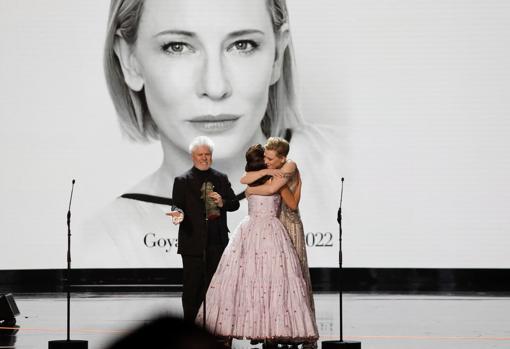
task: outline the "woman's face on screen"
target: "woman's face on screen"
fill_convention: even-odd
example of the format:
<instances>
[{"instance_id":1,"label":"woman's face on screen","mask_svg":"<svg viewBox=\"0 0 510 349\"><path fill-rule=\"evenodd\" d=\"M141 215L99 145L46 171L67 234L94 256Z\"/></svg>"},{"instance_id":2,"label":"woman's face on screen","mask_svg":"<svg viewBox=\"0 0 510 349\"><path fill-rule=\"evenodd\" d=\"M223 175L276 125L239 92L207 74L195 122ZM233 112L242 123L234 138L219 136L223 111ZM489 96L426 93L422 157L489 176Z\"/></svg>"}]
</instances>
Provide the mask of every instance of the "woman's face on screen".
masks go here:
<instances>
[{"instance_id":1,"label":"woman's face on screen","mask_svg":"<svg viewBox=\"0 0 510 349\"><path fill-rule=\"evenodd\" d=\"M160 131L161 137L185 150L192 139L198 135L207 135L219 146L215 154L216 159L227 158L246 146L260 129L260 123L266 110L269 87L275 80L273 69L275 60L276 40L265 0L146 0L138 31L138 37L133 49L131 58L142 81L149 109Z\"/></svg>"}]
</instances>

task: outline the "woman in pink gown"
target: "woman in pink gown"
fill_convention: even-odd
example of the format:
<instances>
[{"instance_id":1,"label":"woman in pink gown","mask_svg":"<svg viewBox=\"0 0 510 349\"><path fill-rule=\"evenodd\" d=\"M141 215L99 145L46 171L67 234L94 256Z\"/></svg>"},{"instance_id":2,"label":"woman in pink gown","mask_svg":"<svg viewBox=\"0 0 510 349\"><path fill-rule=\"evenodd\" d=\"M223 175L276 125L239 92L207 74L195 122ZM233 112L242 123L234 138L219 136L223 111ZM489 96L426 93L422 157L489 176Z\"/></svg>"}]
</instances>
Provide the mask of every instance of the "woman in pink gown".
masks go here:
<instances>
[{"instance_id":1,"label":"woman in pink gown","mask_svg":"<svg viewBox=\"0 0 510 349\"><path fill-rule=\"evenodd\" d=\"M317 339L318 335L305 281L298 256L286 230L278 218L281 198L279 194L267 196L252 195L248 197L248 216L241 221L223 254L216 272L212 279L206 295L206 326L214 335L227 338L242 338L273 343L280 342L309 342ZM260 145L253 145L246 153L247 164L246 171L252 171L264 168L264 148ZM268 177L264 177L251 185L267 185ZM196 318L197 323L203 323L203 311L202 306Z\"/></svg>"},{"instance_id":2,"label":"woman in pink gown","mask_svg":"<svg viewBox=\"0 0 510 349\"><path fill-rule=\"evenodd\" d=\"M295 162L287 158L290 148L289 144L285 139L278 137L270 137L267 141L264 147L265 162L267 169L256 171L247 172L241 179L241 183L248 184L266 175L277 176L282 176L287 179L287 183L281 182L275 182L270 186L260 186L250 187L246 190L246 194L271 195L276 192L280 191L283 199L281 204L281 208L279 218L286 229L299 257L303 274L308 290L308 295L313 313L315 312L312 286L308 264L304 230L298 207L301 195L301 180L299 170ZM303 344L302 349L312 349L317 348L317 342L308 342Z\"/></svg>"}]
</instances>

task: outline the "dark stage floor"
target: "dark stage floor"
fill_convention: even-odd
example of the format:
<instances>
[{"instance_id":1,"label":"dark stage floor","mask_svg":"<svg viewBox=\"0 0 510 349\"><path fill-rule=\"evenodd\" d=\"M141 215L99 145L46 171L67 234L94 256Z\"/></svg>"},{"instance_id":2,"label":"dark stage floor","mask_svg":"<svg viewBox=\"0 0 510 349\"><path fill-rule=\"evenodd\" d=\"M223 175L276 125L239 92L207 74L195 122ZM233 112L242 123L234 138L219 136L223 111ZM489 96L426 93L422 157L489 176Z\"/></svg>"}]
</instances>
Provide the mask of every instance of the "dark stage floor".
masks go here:
<instances>
[{"instance_id":1,"label":"dark stage floor","mask_svg":"<svg viewBox=\"0 0 510 349\"><path fill-rule=\"evenodd\" d=\"M510 348L510 296L480 294L426 295L345 294L343 298L344 340L361 341L363 349L395 349L496 348ZM72 295L71 306L71 339L88 340L90 349L99 349L131 328L137 327L158 314L182 314L180 293L81 293ZM8 328L0 328L1 339L0 348L39 349L48 347L48 341L66 339L66 294L13 294L21 314L17 318L18 331L13 339ZM315 299L321 341L339 339L339 296L333 293L317 293ZM260 348L245 341L234 341L233 348Z\"/></svg>"}]
</instances>

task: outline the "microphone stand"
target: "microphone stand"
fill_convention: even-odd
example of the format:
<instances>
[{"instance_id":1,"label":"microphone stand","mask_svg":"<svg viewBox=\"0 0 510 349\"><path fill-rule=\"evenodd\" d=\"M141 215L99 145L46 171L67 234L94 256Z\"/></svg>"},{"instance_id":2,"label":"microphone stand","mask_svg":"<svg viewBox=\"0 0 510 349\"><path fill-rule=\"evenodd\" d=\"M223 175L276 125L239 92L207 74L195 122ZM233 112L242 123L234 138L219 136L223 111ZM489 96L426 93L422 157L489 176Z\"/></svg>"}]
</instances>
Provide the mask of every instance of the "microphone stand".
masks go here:
<instances>
[{"instance_id":1,"label":"microphone stand","mask_svg":"<svg viewBox=\"0 0 510 349\"><path fill-rule=\"evenodd\" d=\"M72 187L69 201L69 205L67 215L67 236L68 240L67 253L67 263L66 282L65 282L67 297L67 340L54 340L48 342L48 349L88 349L88 341L80 340L70 340L70 288L71 266L71 231L70 227L71 215L71 205L74 188L75 180L74 178L72 181Z\"/></svg>"},{"instance_id":2,"label":"microphone stand","mask_svg":"<svg viewBox=\"0 0 510 349\"><path fill-rule=\"evenodd\" d=\"M343 196L343 187L344 179L342 176L341 181L341 186L340 203L337 215L337 221L339 225L339 268L338 272L339 286L339 310L340 318L339 316L340 328L340 341L322 341L322 349L334 349L338 348L343 349L349 348L350 349L361 349L361 343L354 341L343 341L343 300L342 296L343 292L343 282L342 278L343 270L342 245L342 211L341 211Z\"/></svg>"}]
</instances>

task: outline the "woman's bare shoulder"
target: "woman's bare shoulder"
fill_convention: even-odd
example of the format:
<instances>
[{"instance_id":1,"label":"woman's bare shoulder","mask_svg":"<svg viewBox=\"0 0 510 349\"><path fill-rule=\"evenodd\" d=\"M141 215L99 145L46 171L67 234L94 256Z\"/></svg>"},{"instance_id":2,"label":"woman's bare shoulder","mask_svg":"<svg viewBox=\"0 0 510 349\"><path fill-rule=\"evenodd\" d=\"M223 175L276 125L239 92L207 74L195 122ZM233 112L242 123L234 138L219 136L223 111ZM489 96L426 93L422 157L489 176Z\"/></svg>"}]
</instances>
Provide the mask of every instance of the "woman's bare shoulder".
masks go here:
<instances>
[{"instance_id":1,"label":"woman's bare shoulder","mask_svg":"<svg viewBox=\"0 0 510 349\"><path fill-rule=\"evenodd\" d=\"M283 172L292 174L293 173L297 170L297 166L296 162L290 159L287 159L285 163L282 167L281 169Z\"/></svg>"}]
</instances>

